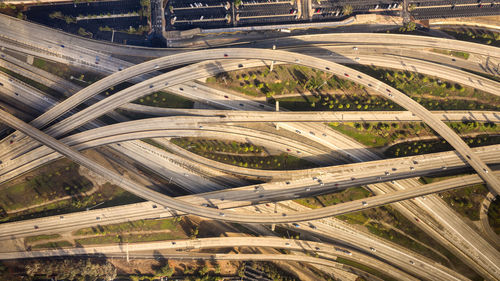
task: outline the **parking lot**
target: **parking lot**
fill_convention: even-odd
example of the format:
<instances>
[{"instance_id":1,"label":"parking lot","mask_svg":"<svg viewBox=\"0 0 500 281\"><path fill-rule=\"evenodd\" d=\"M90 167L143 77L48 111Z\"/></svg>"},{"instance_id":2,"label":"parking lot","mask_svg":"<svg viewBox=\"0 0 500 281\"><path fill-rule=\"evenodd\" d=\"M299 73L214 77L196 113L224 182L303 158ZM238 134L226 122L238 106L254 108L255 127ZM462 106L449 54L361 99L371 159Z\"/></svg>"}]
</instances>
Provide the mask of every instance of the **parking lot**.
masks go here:
<instances>
[{"instance_id":1,"label":"parking lot","mask_svg":"<svg viewBox=\"0 0 500 281\"><path fill-rule=\"evenodd\" d=\"M242 1L240 5L236 7L233 1L207 0L199 0L189 1L175 0L169 2L168 7L165 11L165 17L167 25L167 30L181 30L199 27L200 28L214 28L238 26L253 25L258 25L272 23L288 23L298 21L300 15L296 6L289 1L267 0L260 0Z\"/></svg>"},{"instance_id":2,"label":"parking lot","mask_svg":"<svg viewBox=\"0 0 500 281\"><path fill-rule=\"evenodd\" d=\"M365 1L361 0L347 1L349 0L332 0L328 1L323 0L319 4L315 1L312 2L312 12L314 20L331 19L340 19L344 17L348 16L352 13L364 13L371 12L388 13L398 11L401 9L402 1L386 0L380 0L376 1L370 0ZM352 8L350 12L351 13L347 12L346 6L350 6Z\"/></svg>"},{"instance_id":3,"label":"parking lot","mask_svg":"<svg viewBox=\"0 0 500 281\"><path fill-rule=\"evenodd\" d=\"M70 33L79 34L79 30L84 29L86 36L95 39L110 41L113 36L114 42L121 43L140 42L144 44L145 35L128 34L124 31L132 29L138 30L140 25L147 26L147 17L138 15L141 9L140 0L123 0L121 1L91 2L48 5L39 5L30 7L26 14L28 20L59 29ZM54 17L55 12L59 13L59 17ZM109 17L114 15L120 15L116 17Z\"/></svg>"}]
</instances>

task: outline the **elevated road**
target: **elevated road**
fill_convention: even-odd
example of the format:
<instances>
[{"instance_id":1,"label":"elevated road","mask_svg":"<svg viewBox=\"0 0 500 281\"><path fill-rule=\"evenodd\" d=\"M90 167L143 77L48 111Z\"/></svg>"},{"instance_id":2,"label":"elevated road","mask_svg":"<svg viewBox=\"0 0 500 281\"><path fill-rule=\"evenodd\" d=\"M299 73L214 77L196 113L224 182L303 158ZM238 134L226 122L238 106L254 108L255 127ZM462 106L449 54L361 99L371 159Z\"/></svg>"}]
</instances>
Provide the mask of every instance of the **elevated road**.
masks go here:
<instances>
[{"instance_id":1,"label":"elevated road","mask_svg":"<svg viewBox=\"0 0 500 281\"><path fill-rule=\"evenodd\" d=\"M148 213L150 217L168 217L172 215L168 210L152 207L152 203L141 203L128 206L116 207L100 210L96 210L85 212L65 215L63 220L58 216L50 218L50 217L35 220L31 222L38 226L37 234L45 233L47 228L59 229L60 232L64 226L72 223L82 227L87 227L92 225L105 223L110 220L114 220L114 222L126 221L135 218L133 217L143 211L142 218ZM409 256L397 250L395 254L389 255L388 260L392 260L398 256L397 260L402 260L402 267L409 267L411 272L415 268L408 263L411 259L421 266L425 267L426 261L421 265L422 257L417 258ZM360 242L363 249L370 252L370 247L375 247L376 251L374 254L378 255L387 250L385 244L377 242L361 243L362 239L358 238L358 246ZM5 233L7 238L15 236L17 232L22 225L27 225L28 221L10 223L2 226L1 231L9 229L11 230ZM356 237L363 233L354 232L350 234L342 235L342 237L346 236L350 236L356 241ZM433 270L426 273L434 278L438 278L439 274L434 276L435 271ZM33 235L32 227L31 223L29 232L24 235ZM99 216L103 221L95 221L96 216ZM312 224L301 224L307 229ZM342 231L342 227L337 227L335 231ZM423 274L420 270L415 274L419 275ZM123 213L128 207L129 213ZM318 228L321 226L313 222ZM393 245L392 248L398 248L398 246ZM450 185L456 185L450 182L449 182ZM197 197L192 195L191 198ZM454 182L456 179L452 179Z\"/></svg>"},{"instance_id":2,"label":"elevated road","mask_svg":"<svg viewBox=\"0 0 500 281\"><path fill-rule=\"evenodd\" d=\"M300 122L299 118L302 117L304 122L409 122L419 122L421 119L408 111L282 111L276 112L254 111L234 111L210 109L194 109L168 108L138 105L139 104L129 104L120 108L127 110L144 113L150 115L166 117L164 116L225 116L229 122L236 118L247 117L249 122ZM447 111L432 111L430 112L442 121L449 122L465 122L470 121L500 123L500 112L494 111L477 111L449 110ZM243 121L234 121L238 123Z\"/></svg>"},{"instance_id":3,"label":"elevated road","mask_svg":"<svg viewBox=\"0 0 500 281\"><path fill-rule=\"evenodd\" d=\"M127 179L96 163L76 151L9 114L5 112L1 112L0 119L10 126L14 127L29 136L34 138L77 163L104 177L112 183L117 185L145 199L156 202L164 206L186 213L214 219L219 219L238 222L257 223L274 223L300 221L309 220L324 217L331 216L330 209L339 207L337 206L332 206L306 212L297 213L289 215L284 213L277 215L268 215L264 217L249 214L226 212L221 211L211 208L201 207L175 199L148 189ZM452 186L455 187L463 183L470 184L469 180L462 178ZM367 204L362 204L365 208ZM225 201L223 197L221 201ZM444 182L437 182L442 184Z\"/></svg>"},{"instance_id":4,"label":"elevated road","mask_svg":"<svg viewBox=\"0 0 500 281\"><path fill-rule=\"evenodd\" d=\"M370 171L386 178L392 172L391 180L401 177L400 173L405 173L407 177L411 177L424 175L445 169L466 168L465 163L452 152L359 163L341 166L336 166L302 170L282 171L251 169L220 163L188 152L170 143L159 140L161 144L170 150L185 156L205 165L236 175L254 177L263 180L295 179L303 177L310 177L325 174L337 174L341 171L347 172L354 171L352 167ZM212 137L225 132L215 125L222 123L248 122L252 119L244 116L231 118L213 117L170 117L154 118L125 122L85 131L65 138L60 141L80 150L113 143L142 138L165 137L194 136L193 132L205 131L209 136L212 132ZM60 157L60 155L45 147L41 147L12 160L6 159L0 164L1 172L1 182L8 180L14 175L27 171ZM500 151L496 145L485 149L475 149L475 151L485 150L480 154L483 160L489 162ZM261 143L267 145L273 143L277 139L260 132L251 138L261 138ZM288 149L294 145L283 140L282 150ZM234 136L243 132L232 132ZM349 176L357 178L355 173ZM243 133L244 138L250 136ZM261 121L270 121L266 118Z\"/></svg>"},{"instance_id":5,"label":"elevated road","mask_svg":"<svg viewBox=\"0 0 500 281\"><path fill-rule=\"evenodd\" d=\"M23 252L8 252L0 253L0 259L18 259L48 257L52 257L94 255L110 255L115 256L119 255L126 256L128 251L130 255L134 255L134 252L174 250L193 250L210 249L234 247L265 247L301 251L307 251L317 253L322 253L350 259L380 269L387 269L385 272L395 278L402 280L417 280L416 278L398 269L369 256L369 255L358 253L358 251L347 250L340 246L335 246L331 244L311 241L270 237L217 237L215 238L208 238L142 243L136 243L128 244L126 248L122 245L106 246L98 246L78 248L69 248L54 250L50 250ZM163 252L164 256L168 257L168 252ZM197 253L189 252L195 254L197 257Z\"/></svg>"},{"instance_id":6,"label":"elevated road","mask_svg":"<svg viewBox=\"0 0 500 281\"><path fill-rule=\"evenodd\" d=\"M491 175L491 170L475 156L465 142L452 131L448 126L428 112L425 108L401 92L377 80L344 66L307 56L294 54L295 59L289 59L293 56L290 53L276 50L234 49L215 50L209 52L197 51L190 53L193 57L203 55L205 59L244 58L261 59L265 60L274 59L279 61L299 64L326 71L341 76L365 86L393 101L420 117L426 124L432 128L460 153L463 158L467 161L486 182L495 194L500 194L500 181ZM95 104L64 120L46 131L51 135L58 136L60 131L69 131L71 127L75 128L99 116L108 111L153 91L164 87L166 82L169 85L183 83L181 73L188 71L189 78L198 77L204 77L214 75L205 69L200 69L198 64L172 71L135 85L117 93L100 102ZM158 64L152 64L152 69L161 62L157 60ZM239 63L240 68L246 66ZM153 60L145 63L157 62ZM216 65L217 70L221 67ZM144 65L141 64L133 67Z\"/></svg>"},{"instance_id":7,"label":"elevated road","mask_svg":"<svg viewBox=\"0 0 500 281\"><path fill-rule=\"evenodd\" d=\"M379 44L381 43L412 47L440 48L466 52L470 52L493 57L500 57L495 47L463 41L432 37L409 35L378 33L331 33L329 34L321 34L294 36L280 38L280 45L287 46L295 46L317 44ZM13 39L19 37L25 40L30 38L34 41L45 42L50 42L61 44L70 43L69 45L80 46L84 48L98 50L104 53L118 55L145 57L154 57L170 55L174 52L179 52L179 49L161 49L115 44L108 42L93 40L70 34L34 23L28 22L4 15L0 15L0 22L5 27L1 35L5 36L12 35ZM265 39L252 42L242 42L247 43L251 46L270 48L275 40L273 39Z\"/></svg>"}]
</instances>

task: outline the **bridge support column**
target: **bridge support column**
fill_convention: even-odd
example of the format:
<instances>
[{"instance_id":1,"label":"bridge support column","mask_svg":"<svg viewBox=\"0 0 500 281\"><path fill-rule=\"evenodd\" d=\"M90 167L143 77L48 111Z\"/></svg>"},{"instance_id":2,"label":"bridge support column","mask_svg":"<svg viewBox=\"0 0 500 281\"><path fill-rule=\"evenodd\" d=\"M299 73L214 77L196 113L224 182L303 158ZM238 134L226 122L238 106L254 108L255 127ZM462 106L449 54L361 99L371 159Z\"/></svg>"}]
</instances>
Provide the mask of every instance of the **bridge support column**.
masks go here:
<instances>
[{"instance_id":1,"label":"bridge support column","mask_svg":"<svg viewBox=\"0 0 500 281\"><path fill-rule=\"evenodd\" d=\"M126 253L126 258L128 264L129 261L129 245L127 242Z\"/></svg>"},{"instance_id":2,"label":"bridge support column","mask_svg":"<svg viewBox=\"0 0 500 281\"><path fill-rule=\"evenodd\" d=\"M275 111L278 112L279 112L279 101L276 101L275 106ZM279 131L279 124L277 121L276 123L274 123L277 131L278 129Z\"/></svg>"}]
</instances>

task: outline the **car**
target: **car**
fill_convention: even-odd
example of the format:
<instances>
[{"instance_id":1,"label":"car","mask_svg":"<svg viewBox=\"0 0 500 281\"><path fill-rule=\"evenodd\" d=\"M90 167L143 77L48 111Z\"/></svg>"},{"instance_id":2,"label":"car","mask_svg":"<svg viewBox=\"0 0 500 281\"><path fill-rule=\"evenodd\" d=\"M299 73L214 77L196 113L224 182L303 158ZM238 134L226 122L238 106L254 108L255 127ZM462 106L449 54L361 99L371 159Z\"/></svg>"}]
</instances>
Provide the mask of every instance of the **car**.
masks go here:
<instances>
[{"instance_id":1,"label":"car","mask_svg":"<svg viewBox=\"0 0 500 281\"><path fill-rule=\"evenodd\" d=\"M226 95L224 95L224 98L228 99L229 97Z\"/></svg>"},{"instance_id":2,"label":"car","mask_svg":"<svg viewBox=\"0 0 500 281\"><path fill-rule=\"evenodd\" d=\"M176 242L174 241L170 242L173 244L171 245L176 245Z\"/></svg>"},{"instance_id":3,"label":"car","mask_svg":"<svg viewBox=\"0 0 500 281\"><path fill-rule=\"evenodd\" d=\"M221 212L221 213L218 214L221 216L225 216L225 214Z\"/></svg>"},{"instance_id":4,"label":"car","mask_svg":"<svg viewBox=\"0 0 500 281\"><path fill-rule=\"evenodd\" d=\"M155 204L151 206L153 207L151 208L157 208L157 205Z\"/></svg>"},{"instance_id":5,"label":"car","mask_svg":"<svg viewBox=\"0 0 500 281\"><path fill-rule=\"evenodd\" d=\"M284 182L288 185L291 183L288 181Z\"/></svg>"},{"instance_id":6,"label":"car","mask_svg":"<svg viewBox=\"0 0 500 281\"><path fill-rule=\"evenodd\" d=\"M320 249L320 247L315 247L315 250L319 251Z\"/></svg>"},{"instance_id":7,"label":"car","mask_svg":"<svg viewBox=\"0 0 500 281\"><path fill-rule=\"evenodd\" d=\"M483 171L486 173L488 173L488 170L484 168L483 167Z\"/></svg>"},{"instance_id":8,"label":"car","mask_svg":"<svg viewBox=\"0 0 500 281\"><path fill-rule=\"evenodd\" d=\"M324 133L321 135L324 137L328 136Z\"/></svg>"},{"instance_id":9,"label":"car","mask_svg":"<svg viewBox=\"0 0 500 281\"><path fill-rule=\"evenodd\" d=\"M61 44L60 47L65 48L65 46Z\"/></svg>"},{"instance_id":10,"label":"car","mask_svg":"<svg viewBox=\"0 0 500 281\"><path fill-rule=\"evenodd\" d=\"M296 130L296 133L301 134L301 131L300 130Z\"/></svg>"},{"instance_id":11,"label":"car","mask_svg":"<svg viewBox=\"0 0 500 281\"><path fill-rule=\"evenodd\" d=\"M149 88L153 88L155 86L151 85L150 84Z\"/></svg>"},{"instance_id":12,"label":"car","mask_svg":"<svg viewBox=\"0 0 500 281\"><path fill-rule=\"evenodd\" d=\"M361 59L358 57L353 58L356 60L354 61L359 61Z\"/></svg>"},{"instance_id":13,"label":"car","mask_svg":"<svg viewBox=\"0 0 500 281\"><path fill-rule=\"evenodd\" d=\"M392 171L396 171L398 169L394 167L393 166Z\"/></svg>"},{"instance_id":14,"label":"car","mask_svg":"<svg viewBox=\"0 0 500 281\"><path fill-rule=\"evenodd\" d=\"M343 74L347 77L349 77L349 74L345 73Z\"/></svg>"},{"instance_id":15,"label":"car","mask_svg":"<svg viewBox=\"0 0 500 281\"><path fill-rule=\"evenodd\" d=\"M288 148L285 150L288 152L292 151Z\"/></svg>"},{"instance_id":16,"label":"car","mask_svg":"<svg viewBox=\"0 0 500 281\"><path fill-rule=\"evenodd\" d=\"M290 243L288 242L285 243L286 246L290 246Z\"/></svg>"},{"instance_id":17,"label":"car","mask_svg":"<svg viewBox=\"0 0 500 281\"><path fill-rule=\"evenodd\" d=\"M354 181L355 179L355 177L351 177L351 180Z\"/></svg>"},{"instance_id":18,"label":"car","mask_svg":"<svg viewBox=\"0 0 500 281\"><path fill-rule=\"evenodd\" d=\"M442 166L441 168L442 170L446 170L448 168L446 166Z\"/></svg>"},{"instance_id":19,"label":"car","mask_svg":"<svg viewBox=\"0 0 500 281\"><path fill-rule=\"evenodd\" d=\"M292 225L297 228L300 228L300 225L296 223L293 223Z\"/></svg>"},{"instance_id":20,"label":"car","mask_svg":"<svg viewBox=\"0 0 500 281\"><path fill-rule=\"evenodd\" d=\"M315 176L311 178L314 180L317 180L317 177Z\"/></svg>"},{"instance_id":21,"label":"car","mask_svg":"<svg viewBox=\"0 0 500 281\"><path fill-rule=\"evenodd\" d=\"M416 169L412 166L410 166L410 170L414 170Z\"/></svg>"},{"instance_id":22,"label":"car","mask_svg":"<svg viewBox=\"0 0 500 281\"><path fill-rule=\"evenodd\" d=\"M96 220L101 220L101 217L96 217Z\"/></svg>"},{"instance_id":23,"label":"car","mask_svg":"<svg viewBox=\"0 0 500 281\"><path fill-rule=\"evenodd\" d=\"M376 249L372 247L370 247L370 249L372 252L376 252Z\"/></svg>"},{"instance_id":24,"label":"car","mask_svg":"<svg viewBox=\"0 0 500 281\"><path fill-rule=\"evenodd\" d=\"M314 225L310 223L309 222L309 227L312 229L316 229L318 228Z\"/></svg>"},{"instance_id":25,"label":"car","mask_svg":"<svg viewBox=\"0 0 500 281\"><path fill-rule=\"evenodd\" d=\"M419 222L421 221L417 218L415 218L416 223L417 222Z\"/></svg>"},{"instance_id":26,"label":"car","mask_svg":"<svg viewBox=\"0 0 500 281\"><path fill-rule=\"evenodd\" d=\"M358 50L358 48L357 47L353 47L353 50Z\"/></svg>"},{"instance_id":27,"label":"car","mask_svg":"<svg viewBox=\"0 0 500 281\"><path fill-rule=\"evenodd\" d=\"M271 205L268 203L264 204L268 207Z\"/></svg>"},{"instance_id":28,"label":"car","mask_svg":"<svg viewBox=\"0 0 500 281\"><path fill-rule=\"evenodd\" d=\"M62 220L64 219L64 216L61 216L59 217L61 221Z\"/></svg>"},{"instance_id":29,"label":"car","mask_svg":"<svg viewBox=\"0 0 500 281\"><path fill-rule=\"evenodd\" d=\"M309 187L305 188L305 191L310 191L311 189L312 188Z\"/></svg>"},{"instance_id":30,"label":"car","mask_svg":"<svg viewBox=\"0 0 500 281\"><path fill-rule=\"evenodd\" d=\"M154 67L156 69L160 68L158 67L160 66L156 64Z\"/></svg>"},{"instance_id":31,"label":"car","mask_svg":"<svg viewBox=\"0 0 500 281\"><path fill-rule=\"evenodd\" d=\"M408 262L413 265L416 264L411 260Z\"/></svg>"},{"instance_id":32,"label":"car","mask_svg":"<svg viewBox=\"0 0 500 281\"><path fill-rule=\"evenodd\" d=\"M362 201L362 206L368 206L368 203L366 201Z\"/></svg>"},{"instance_id":33,"label":"car","mask_svg":"<svg viewBox=\"0 0 500 281\"><path fill-rule=\"evenodd\" d=\"M325 67L326 70L330 70L330 68L329 67Z\"/></svg>"},{"instance_id":34,"label":"car","mask_svg":"<svg viewBox=\"0 0 500 281\"><path fill-rule=\"evenodd\" d=\"M183 88L179 88L180 91L184 91L184 89Z\"/></svg>"},{"instance_id":35,"label":"car","mask_svg":"<svg viewBox=\"0 0 500 281\"><path fill-rule=\"evenodd\" d=\"M387 176L390 175L390 172L386 171L385 172L384 174Z\"/></svg>"},{"instance_id":36,"label":"car","mask_svg":"<svg viewBox=\"0 0 500 281\"><path fill-rule=\"evenodd\" d=\"M241 103L238 105L243 107L245 105Z\"/></svg>"},{"instance_id":37,"label":"car","mask_svg":"<svg viewBox=\"0 0 500 281\"><path fill-rule=\"evenodd\" d=\"M238 64L238 67L241 68L243 67L243 64Z\"/></svg>"},{"instance_id":38,"label":"car","mask_svg":"<svg viewBox=\"0 0 500 281\"><path fill-rule=\"evenodd\" d=\"M34 229L38 229L40 228L36 225L34 225Z\"/></svg>"},{"instance_id":39,"label":"car","mask_svg":"<svg viewBox=\"0 0 500 281\"><path fill-rule=\"evenodd\" d=\"M311 131L309 133L314 136L315 136L315 133Z\"/></svg>"},{"instance_id":40,"label":"car","mask_svg":"<svg viewBox=\"0 0 500 281\"><path fill-rule=\"evenodd\" d=\"M224 54L224 57L228 57L228 54Z\"/></svg>"}]
</instances>

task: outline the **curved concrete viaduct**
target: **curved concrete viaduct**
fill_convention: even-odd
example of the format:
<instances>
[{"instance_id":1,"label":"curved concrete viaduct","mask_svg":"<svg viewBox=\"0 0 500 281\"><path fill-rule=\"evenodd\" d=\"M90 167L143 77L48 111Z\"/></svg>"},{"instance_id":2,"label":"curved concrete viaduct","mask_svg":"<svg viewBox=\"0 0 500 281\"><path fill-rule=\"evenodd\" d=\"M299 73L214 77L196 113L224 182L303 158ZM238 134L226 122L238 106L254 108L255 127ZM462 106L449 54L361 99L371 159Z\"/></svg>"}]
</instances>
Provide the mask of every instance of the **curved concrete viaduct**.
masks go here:
<instances>
[{"instance_id":1,"label":"curved concrete viaduct","mask_svg":"<svg viewBox=\"0 0 500 281\"><path fill-rule=\"evenodd\" d=\"M134 243L126 245L128 252L151 251L175 250L210 249L234 247L265 247L299 251L310 251L332 255L350 259L380 269L384 268L386 273L400 280L417 280L416 278L398 269L362 253L348 251L339 246L337 247L331 244L311 241L270 237L218 237L214 238L207 238L156 242L144 243ZM126 251L123 245L115 245L111 246L98 246L78 248L70 248L51 250L8 252L0 253L0 259L17 259L68 256L75 255L102 255L119 254L126 255Z\"/></svg>"},{"instance_id":2,"label":"curved concrete viaduct","mask_svg":"<svg viewBox=\"0 0 500 281\"><path fill-rule=\"evenodd\" d=\"M196 51L179 55L181 60L186 57L197 57L201 56L205 59L244 58L271 60L300 64L342 76L367 87L390 99L420 117L426 124L432 128L460 153L462 157L466 160L487 183L495 194L500 194L500 181L491 175L491 170L475 156L467 145L445 124L431 114L422 106L404 94L385 84L364 74L341 65L319 59L297 54L292 55L296 59L291 59L292 53L275 50L235 49L214 50L208 51ZM144 95L152 90L163 88L167 82L169 85L181 83L195 77L205 77L213 74L203 69L199 69L200 65L196 64L166 73L123 90L77 113L48 129L47 133L56 137L61 134L56 131L69 131L69 128L75 128L93 119L98 117L104 113ZM144 63L153 67L149 70L154 70L156 66L161 65L160 61L154 60ZM141 64L130 68L139 67L148 67ZM169 57L159 59L168 61ZM59 108L63 108L64 101ZM110 75L111 79L112 81L114 75ZM192 61L199 61L199 58ZM241 67L246 66L240 63Z\"/></svg>"}]
</instances>

